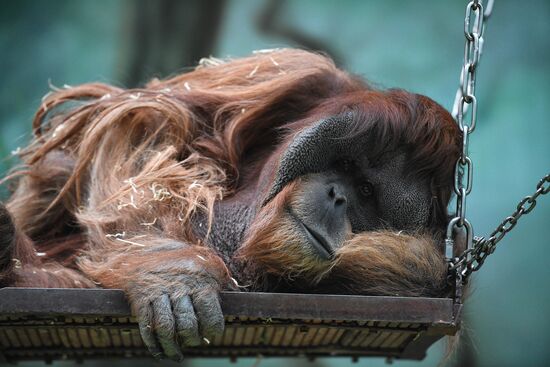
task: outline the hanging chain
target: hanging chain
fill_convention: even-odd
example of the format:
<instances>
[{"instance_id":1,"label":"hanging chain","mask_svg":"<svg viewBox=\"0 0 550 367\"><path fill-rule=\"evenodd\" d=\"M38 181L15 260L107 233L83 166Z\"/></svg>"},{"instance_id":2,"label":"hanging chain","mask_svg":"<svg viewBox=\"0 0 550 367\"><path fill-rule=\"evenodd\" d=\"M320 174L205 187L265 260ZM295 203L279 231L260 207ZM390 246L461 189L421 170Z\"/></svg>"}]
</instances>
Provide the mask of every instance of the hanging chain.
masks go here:
<instances>
[{"instance_id":1,"label":"hanging chain","mask_svg":"<svg viewBox=\"0 0 550 367\"><path fill-rule=\"evenodd\" d=\"M514 228L518 221L523 215L531 212L535 207L537 203L536 199L541 195L549 194L550 190L550 174L548 174L540 180L536 187L536 191L533 194L522 199L518 204L515 211L502 222L493 232L488 239L481 237L474 238L475 246L467 250L462 254L451 262L450 270L462 269L460 274L465 280L474 271L479 270L487 257L495 251L497 243L509 232Z\"/></svg>"},{"instance_id":2,"label":"hanging chain","mask_svg":"<svg viewBox=\"0 0 550 367\"><path fill-rule=\"evenodd\" d=\"M477 100L475 95L476 75L482 52L483 44L483 36L487 20L491 14L494 0L489 0L486 10L480 0L472 0L467 4L464 25L464 34L466 39L464 49L464 60L460 75L460 85L457 91L452 113L462 133L462 147L460 156L455 165L454 191L457 198L455 215L448 224L445 243L446 247L446 258L450 263L450 267L461 277L461 264L471 260L473 239L473 227L466 217L466 200L472 189L473 177L473 163L468 154L469 136L475 129L477 117ZM465 231L467 248L463 255L465 259L460 263L454 256L455 239L458 233ZM465 119L470 109L469 119Z\"/></svg>"},{"instance_id":3,"label":"hanging chain","mask_svg":"<svg viewBox=\"0 0 550 367\"><path fill-rule=\"evenodd\" d=\"M446 257L449 264L449 270L455 273L458 281L466 282L471 273L480 269L487 257L495 251L497 243L509 232L513 229L522 216L529 213L535 208L537 197L550 193L550 173L540 180L533 195L527 196L519 202L514 213L506 218L493 232L488 239L481 237L474 237L472 224L466 219L466 199L472 189L473 175L473 164L468 154L469 136L475 129L477 117L477 101L475 95L476 73L481 57L483 45L483 36L487 20L492 12L494 0L488 0L487 6L484 10L481 0L472 0L467 5L464 26L465 39L464 60L460 76L460 84L455 97L452 113L462 133L462 150L455 166L454 192L457 196L455 217L451 219L448 225L445 242L446 248ZM455 258L454 247L456 238L461 231L465 236L467 248L463 253ZM465 122L465 117L468 113L470 108L469 123Z\"/></svg>"}]
</instances>

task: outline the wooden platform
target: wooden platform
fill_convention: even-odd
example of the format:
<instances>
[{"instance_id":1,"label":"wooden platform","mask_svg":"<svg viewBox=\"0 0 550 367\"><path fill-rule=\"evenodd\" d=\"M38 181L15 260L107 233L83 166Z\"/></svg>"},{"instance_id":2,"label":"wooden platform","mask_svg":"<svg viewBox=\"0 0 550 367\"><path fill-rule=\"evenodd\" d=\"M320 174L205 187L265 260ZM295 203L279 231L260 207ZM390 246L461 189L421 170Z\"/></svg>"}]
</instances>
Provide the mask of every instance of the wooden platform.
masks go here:
<instances>
[{"instance_id":1,"label":"wooden platform","mask_svg":"<svg viewBox=\"0 0 550 367\"><path fill-rule=\"evenodd\" d=\"M226 317L226 329L223 335L207 345L185 349L183 354L188 357L227 357L234 358L248 356L349 356L353 357L382 356L409 359L423 359L427 348L443 336L455 334L458 329L461 305L448 298L419 298L253 293L222 292L221 297L223 311ZM0 363L26 360L89 359L121 357L151 358L141 340L135 319L130 314L130 310L122 290L106 290L3 288L0 292Z\"/></svg>"}]
</instances>

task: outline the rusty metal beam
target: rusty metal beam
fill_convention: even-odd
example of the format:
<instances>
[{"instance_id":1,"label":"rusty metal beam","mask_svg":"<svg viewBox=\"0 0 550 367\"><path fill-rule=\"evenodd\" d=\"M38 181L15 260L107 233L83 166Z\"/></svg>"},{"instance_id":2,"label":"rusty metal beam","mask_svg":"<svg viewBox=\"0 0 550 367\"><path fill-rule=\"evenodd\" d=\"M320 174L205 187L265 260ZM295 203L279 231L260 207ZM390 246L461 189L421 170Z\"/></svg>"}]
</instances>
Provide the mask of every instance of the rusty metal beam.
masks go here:
<instances>
[{"instance_id":1,"label":"rusty metal beam","mask_svg":"<svg viewBox=\"0 0 550 367\"><path fill-rule=\"evenodd\" d=\"M226 316L242 316L264 318L299 319L347 320L361 321L359 320L440 324L453 324L453 299L441 298L389 297L334 295L229 292L221 292L222 309ZM49 289L27 288L2 288L0 292L0 314L8 315L78 315L101 316L130 316L130 308L122 290L94 289Z\"/></svg>"}]
</instances>

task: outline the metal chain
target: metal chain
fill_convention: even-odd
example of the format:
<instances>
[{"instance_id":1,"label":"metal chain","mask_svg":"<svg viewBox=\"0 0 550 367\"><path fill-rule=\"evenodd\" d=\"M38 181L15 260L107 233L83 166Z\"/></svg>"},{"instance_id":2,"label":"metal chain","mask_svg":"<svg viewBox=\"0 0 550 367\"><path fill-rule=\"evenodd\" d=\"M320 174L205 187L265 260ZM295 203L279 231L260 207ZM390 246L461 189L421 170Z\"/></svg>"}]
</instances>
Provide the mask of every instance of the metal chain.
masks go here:
<instances>
[{"instance_id":1,"label":"metal chain","mask_svg":"<svg viewBox=\"0 0 550 367\"><path fill-rule=\"evenodd\" d=\"M472 224L466 219L466 200L472 189L473 177L473 164L471 159L468 155L469 135L474 131L477 120L477 100L475 96L476 74L482 54L483 44L483 36L488 19L492 12L494 0L488 0L485 11L481 0L472 0L467 4L464 25L465 44L464 51L464 60L460 75L460 84L455 97L452 113L462 133L462 147L460 156L456 162L455 169L454 191L457 196L455 215L448 224L445 242L446 248L446 257L449 264L449 271L455 273L457 282L466 282L471 273L480 269L487 257L495 251L497 243L509 232L515 227L518 221L523 215L531 212L536 205L536 199L541 195L547 194L550 190L550 173L541 179L534 194L526 197L519 202L514 213L506 218L493 232L488 239L481 237L474 237ZM454 256L454 247L457 237L461 233L465 234L466 244L466 250L458 256ZM470 108L469 123L464 119Z\"/></svg>"},{"instance_id":2,"label":"metal chain","mask_svg":"<svg viewBox=\"0 0 550 367\"><path fill-rule=\"evenodd\" d=\"M454 260L454 246L456 237L460 231L465 231L465 236L467 243L467 249L464 255L469 259L472 251L473 235L473 227L466 217L466 207L467 197L472 190L473 176L473 163L468 154L469 136L475 129L477 118L477 100L475 95L476 73L481 58L483 43L483 36L487 20L491 14L493 6L493 0L489 0L487 7L485 11L481 0L472 0L467 4L464 25L465 44L464 49L464 60L460 75L460 85L457 91L452 113L462 133L462 147L460 156L456 162L455 169L454 191L457 197L455 215L448 224L445 243L446 247L446 257L453 268ZM470 107L469 122L465 118L468 114L468 107Z\"/></svg>"},{"instance_id":3,"label":"metal chain","mask_svg":"<svg viewBox=\"0 0 550 367\"><path fill-rule=\"evenodd\" d=\"M464 47L464 61L460 75L460 86L456 93L452 113L462 133L462 150L455 166L455 172L454 191L456 195L456 213L447 226L447 235L445 241L445 254L449 263L449 271L455 273L457 281L466 282L471 273L480 269L487 257L495 251L497 243L512 230L523 215L531 212L537 204L537 197L547 194L550 190L550 173L541 179L534 194L523 198L516 207L516 211L501 222L488 239L481 237L474 237L474 231L472 226L466 218L466 198L472 190L473 172L473 164L468 154L469 135L474 131L477 120L477 101L475 96L476 74L483 47L483 37L487 19L492 15L494 0L488 0L487 5L484 11L481 0L471 0L466 7L466 17L464 21L464 35L466 39ZM460 233L465 234L466 244L466 250L458 256L454 257L454 245ZM470 116L469 123L465 123L465 116L468 112L470 106Z\"/></svg>"},{"instance_id":4,"label":"metal chain","mask_svg":"<svg viewBox=\"0 0 550 367\"><path fill-rule=\"evenodd\" d=\"M522 216L531 212L535 207L537 203L536 199L541 195L547 195L550 191L550 174L548 174L540 180L536 187L536 191L531 195L524 198L519 202L514 213L504 219L504 221L493 231L488 239L481 237L474 238L475 246L467 250L457 258L452 259L450 266L450 270L454 271L458 270L465 281L471 273L480 269L487 257L495 251L497 243L509 232L514 228L518 221Z\"/></svg>"}]
</instances>

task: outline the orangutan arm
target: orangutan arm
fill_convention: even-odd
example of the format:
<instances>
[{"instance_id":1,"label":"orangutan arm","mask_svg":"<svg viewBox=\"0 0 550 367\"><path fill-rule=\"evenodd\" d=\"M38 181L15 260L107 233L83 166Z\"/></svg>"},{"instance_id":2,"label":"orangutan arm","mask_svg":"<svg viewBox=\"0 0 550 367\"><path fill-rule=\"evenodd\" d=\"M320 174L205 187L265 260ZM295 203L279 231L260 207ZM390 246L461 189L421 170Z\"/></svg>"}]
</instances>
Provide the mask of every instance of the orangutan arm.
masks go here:
<instances>
[{"instance_id":1,"label":"orangutan arm","mask_svg":"<svg viewBox=\"0 0 550 367\"><path fill-rule=\"evenodd\" d=\"M129 299L133 312L138 318L140 331L144 342L155 357L166 357L178 361L184 358L180 348L198 345L212 339L223 332L224 322L218 295L221 289L229 286L231 278L223 261L211 250L202 246L189 246L177 241L166 240L151 247L142 248L116 253L110 252L102 262L83 260L79 267L90 277L105 287L123 289Z\"/></svg>"}]
</instances>

